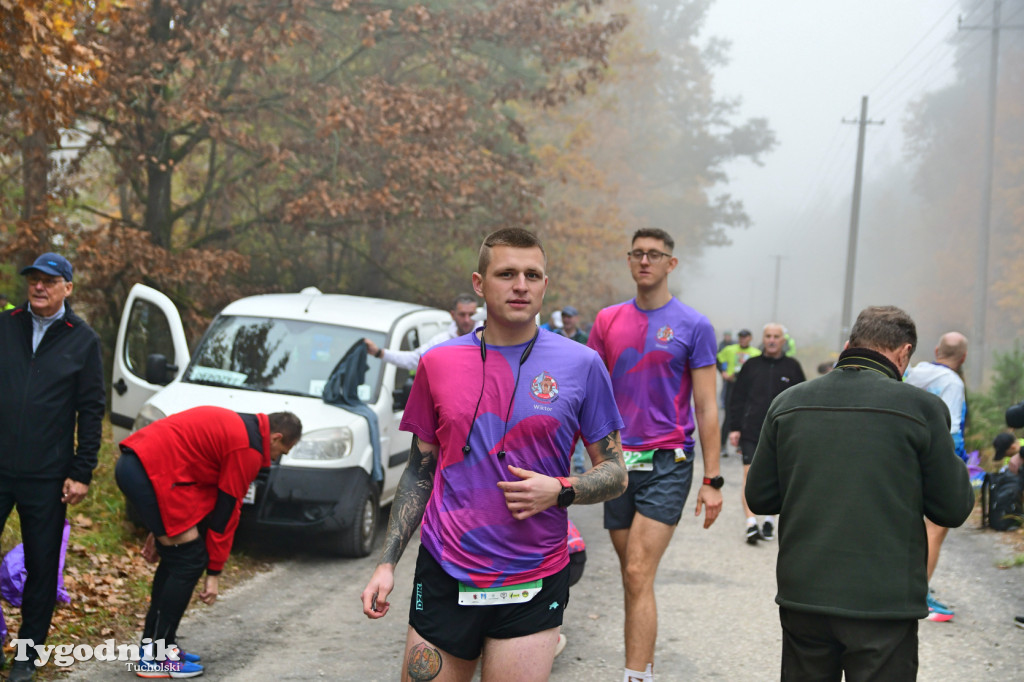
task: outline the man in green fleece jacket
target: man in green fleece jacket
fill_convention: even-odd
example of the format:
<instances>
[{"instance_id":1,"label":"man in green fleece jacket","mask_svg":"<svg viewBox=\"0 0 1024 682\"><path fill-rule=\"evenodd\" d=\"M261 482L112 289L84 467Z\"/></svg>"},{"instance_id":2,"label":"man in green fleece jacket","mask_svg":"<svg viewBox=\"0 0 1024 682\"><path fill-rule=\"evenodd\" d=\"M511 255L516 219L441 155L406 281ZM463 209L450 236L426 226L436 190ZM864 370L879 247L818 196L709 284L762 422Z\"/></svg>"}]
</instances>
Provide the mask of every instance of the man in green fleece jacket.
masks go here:
<instances>
[{"instance_id":1,"label":"man in green fleece jacket","mask_svg":"<svg viewBox=\"0 0 1024 682\"><path fill-rule=\"evenodd\" d=\"M924 517L943 527L959 527L973 509L974 497L964 462L954 453L948 410L940 398L901 382L918 339L913 319L898 307L869 307L859 314L834 372L781 393L769 408L745 487L748 505L757 514L781 514L776 596L783 630L782 680L839 680L844 671L848 681L917 679L917 620L927 616L927 542Z\"/></svg>"}]
</instances>

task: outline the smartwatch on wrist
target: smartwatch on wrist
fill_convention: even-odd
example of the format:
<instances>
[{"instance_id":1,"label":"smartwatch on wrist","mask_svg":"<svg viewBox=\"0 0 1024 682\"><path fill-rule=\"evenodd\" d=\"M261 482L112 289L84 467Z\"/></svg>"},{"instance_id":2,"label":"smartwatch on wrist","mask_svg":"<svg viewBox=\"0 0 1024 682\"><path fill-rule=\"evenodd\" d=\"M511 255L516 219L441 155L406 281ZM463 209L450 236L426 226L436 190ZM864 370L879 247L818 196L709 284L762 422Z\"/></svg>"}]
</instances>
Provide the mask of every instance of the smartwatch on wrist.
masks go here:
<instances>
[{"instance_id":1,"label":"smartwatch on wrist","mask_svg":"<svg viewBox=\"0 0 1024 682\"><path fill-rule=\"evenodd\" d=\"M711 478L705 476L703 479L703 484L708 485L715 489L721 489L724 484L724 479L722 475L718 475L718 476Z\"/></svg>"},{"instance_id":2,"label":"smartwatch on wrist","mask_svg":"<svg viewBox=\"0 0 1024 682\"><path fill-rule=\"evenodd\" d=\"M374 354L376 358L381 359L383 355L383 351L384 351L383 347L378 347L378 349L375 354Z\"/></svg>"},{"instance_id":3,"label":"smartwatch on wrist","mask_svg":"<svg viewBox=\"0 0 1024 682\"><path fill-rule=\"evenodd\" d=\"M558 495L557 502L557 506L560 508L565 508L571 505L575 499L576 491L572 486L568 478L562 477L556 477L559 482L562 486L562 489Z\"/></svg>"}]
</instances>

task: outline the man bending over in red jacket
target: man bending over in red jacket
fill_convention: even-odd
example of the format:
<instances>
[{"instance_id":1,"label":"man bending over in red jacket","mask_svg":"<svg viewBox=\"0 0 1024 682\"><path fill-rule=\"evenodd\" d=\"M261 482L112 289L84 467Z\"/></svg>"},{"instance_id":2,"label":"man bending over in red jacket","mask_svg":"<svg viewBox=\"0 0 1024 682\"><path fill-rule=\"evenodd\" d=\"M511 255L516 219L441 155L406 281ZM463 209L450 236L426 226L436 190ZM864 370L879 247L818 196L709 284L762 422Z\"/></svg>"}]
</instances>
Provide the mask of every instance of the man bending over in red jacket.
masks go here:
<instances>
[{"instance_id":1,"label":"man bending over in red jacket","mask_svg":"<svg viewBox=\"0 0 1024 682\"><path fill-rule=\"evenodd\" d=\"M133 504L151 534L147 542L147 559L160 561L152 584L151 601L144 628L142 657L137 674L141 677L193 677L204 672L197 655L180 652L176 660L154 660L154 647L175 648L176 630L203 570L207 573L200 599L211 605L218 594L218 577L228 557L240 515L243 498L262 467L267 467L290 450L301 437L302 423L293 413L245 414L206 405L165 417L134 433L120 443L122 455L116 465L116 481L128 500Z\"/></svg>"}]
</instances>

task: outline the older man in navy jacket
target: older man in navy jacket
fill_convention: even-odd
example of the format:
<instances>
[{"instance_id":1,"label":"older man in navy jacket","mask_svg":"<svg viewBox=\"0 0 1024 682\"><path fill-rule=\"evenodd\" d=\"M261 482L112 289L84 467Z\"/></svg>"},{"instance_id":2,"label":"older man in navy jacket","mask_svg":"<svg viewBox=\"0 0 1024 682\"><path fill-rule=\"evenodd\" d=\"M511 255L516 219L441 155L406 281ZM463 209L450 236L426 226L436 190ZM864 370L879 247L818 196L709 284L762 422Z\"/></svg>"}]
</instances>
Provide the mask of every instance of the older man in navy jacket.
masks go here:
<instances>
[{"instance_id":1,"label":"older man in navy jacket","mask_svg":"<svg viewBox=\"0 0 1024 682\"><path fill-rule=\"evenodd\" d=\"M72 263L56 253L45 253L20 272L27 279L28 301L0 315L0 515L0 529L15 506L19 511L27 572L19 639L31 639L36 646L46 642L55 604L62 534L67 504L78 504L87 494L100 443L105 400L100 342L96 333L72 311L66 300L74 289ZM34 678L35 660L15 660L9 680L20 682Z\"/></svg>"}]
</instances>

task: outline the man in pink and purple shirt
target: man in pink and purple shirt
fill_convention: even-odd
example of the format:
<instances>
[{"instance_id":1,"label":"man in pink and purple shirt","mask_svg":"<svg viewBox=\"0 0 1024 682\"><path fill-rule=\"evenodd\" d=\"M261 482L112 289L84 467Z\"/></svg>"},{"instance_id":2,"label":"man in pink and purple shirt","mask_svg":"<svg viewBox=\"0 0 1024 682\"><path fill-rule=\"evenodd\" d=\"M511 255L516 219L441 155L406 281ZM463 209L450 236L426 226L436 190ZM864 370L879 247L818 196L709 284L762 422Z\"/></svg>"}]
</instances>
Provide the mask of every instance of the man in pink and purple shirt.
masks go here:
<instances>
[{"instance_id":1,"label":"man in pink and purple shirt","mask_svg":"<svg viewBox=\"0 0 1024 682\"><path fill-rule=\"evenodd\" d=\"M704 527L708 529L721 511L723 480L719 472L720 445L716 397L716 337L712 326L705 316L673 297L668 290L668 275L679 263L671 253L675 241L661 229L647 228L636 231L627 258L638 292L634 299L599 311L587 344L599 352L610 373L617 403L626 425L622 430L622 442L630 482L625 494L605 503L605 523L619 558L625 594L625 681L652 680L657 618L654 583L658 565L679 520L692 483L694 451L693 433L696 421L703 457L704 479L697 496L696 516L706 504ZM697 408L691 412L691 395Z\"/></svg>"},{"instance_id":2,"label":"man in pink and purple shirt","mask_svg":"<svg viewBox=\"0 0 1024 682\"><path fill-rule=\"evenodd\" d=\"M482 245L478 272L473 274L474 289L487 302L487 326L432 348L422 355L401 427L414 435L408 466L396 494L380 563L362 595L364 612L370 618L382 618L390 608L387 599L394 586L394 567L421 519L421 542L411 600L403 679L432 679L444 668L449 679L470 680L483 653L483 681L515 671L517 680L545 680L549 677L568 593L567 505L601 502L621 494L627 482L618 434L622 424L604 363L592 349L537 327L535 321L547 284L544 252L535 234L510 227L491 234ZM587 473L570 477L570 457L578 437L583 439L594 465Z\"/></svg>"}]
</instances>

